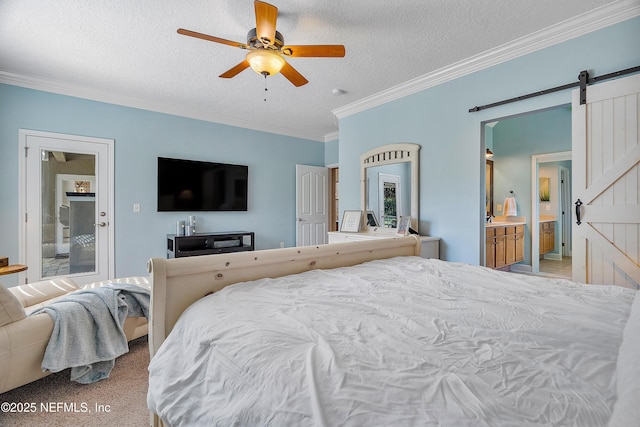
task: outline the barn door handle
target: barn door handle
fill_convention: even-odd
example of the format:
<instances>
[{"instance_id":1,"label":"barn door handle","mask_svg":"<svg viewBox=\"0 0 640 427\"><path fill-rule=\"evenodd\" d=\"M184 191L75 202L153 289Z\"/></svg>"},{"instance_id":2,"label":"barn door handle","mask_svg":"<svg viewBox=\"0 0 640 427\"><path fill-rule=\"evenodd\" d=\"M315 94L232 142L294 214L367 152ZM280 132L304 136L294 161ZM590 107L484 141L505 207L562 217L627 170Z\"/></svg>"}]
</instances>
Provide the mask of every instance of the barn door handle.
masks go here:
<instances>
[{"instance_id":1,"label":"barn door handle","mask_svg":"<svg viewBox=\"0 0 640 427\"><path fill-rule=\"evenodd\" d=\"M580 207L581 207L583 203L579 198L575 203L576 207L575 209L577 220L576 222L578 226L579 225L581 224L581 211Z\"/></svg>"}]
</instances>

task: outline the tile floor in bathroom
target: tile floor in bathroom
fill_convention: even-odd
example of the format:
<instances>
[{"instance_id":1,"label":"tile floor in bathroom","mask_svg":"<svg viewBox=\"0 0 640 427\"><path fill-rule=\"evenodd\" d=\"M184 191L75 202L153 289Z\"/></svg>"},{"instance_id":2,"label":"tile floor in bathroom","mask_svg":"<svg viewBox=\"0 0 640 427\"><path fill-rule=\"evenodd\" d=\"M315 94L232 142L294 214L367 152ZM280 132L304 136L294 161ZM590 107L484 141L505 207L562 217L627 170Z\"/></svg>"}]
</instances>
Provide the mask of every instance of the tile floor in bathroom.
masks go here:
<instances>
[{"instance_id":1,"label":"tile floor in bathroom","mask_svg":"<svg viewBox=\"0 0 640 427\"><path fill-rule=\"evenodd\" d=\"M571 279L572 277L572 257L563 257L562 260L556 260L540 259L539 264L539 270L541 274L547 273L551 275L558 276L562 276Z\"/></svg>"}]
</instances>

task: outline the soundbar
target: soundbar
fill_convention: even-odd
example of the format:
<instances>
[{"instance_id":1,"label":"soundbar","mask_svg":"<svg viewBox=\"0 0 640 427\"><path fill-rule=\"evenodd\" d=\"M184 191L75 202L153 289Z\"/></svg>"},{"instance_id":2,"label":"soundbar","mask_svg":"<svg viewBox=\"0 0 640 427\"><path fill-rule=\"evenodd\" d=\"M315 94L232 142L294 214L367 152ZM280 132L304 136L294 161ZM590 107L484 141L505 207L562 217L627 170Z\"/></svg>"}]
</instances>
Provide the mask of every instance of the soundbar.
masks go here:
<instances>
[{"instance_id":1,"label":"soundbar","mask_svg":"<svg viewBox=\"0 0 640 427\"><path fill-rule=\"evenodd\" d=\"M232 239L234 240L217 240L213 242L213 248L221 248L236 247L241 246L241 241L237 239Z\"/></svg>"}]
</instances>

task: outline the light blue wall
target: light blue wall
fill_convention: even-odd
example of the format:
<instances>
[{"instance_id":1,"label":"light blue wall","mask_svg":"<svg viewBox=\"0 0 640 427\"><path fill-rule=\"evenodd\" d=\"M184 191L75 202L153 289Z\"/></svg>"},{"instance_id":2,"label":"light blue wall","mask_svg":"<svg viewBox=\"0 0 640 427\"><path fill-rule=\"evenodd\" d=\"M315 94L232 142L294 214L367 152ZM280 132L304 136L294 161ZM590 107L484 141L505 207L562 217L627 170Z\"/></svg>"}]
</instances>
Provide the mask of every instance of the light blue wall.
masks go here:
<instances>
[{"instance_id":1,"label":"light blue wall","mask_svg":"<svg viewBox=\"0 0 640 427\"><path fill-rule=\"evenodd\" d=\"M331 166L339 164L339 140L331 141L325 143L325 166Z\"/></svg>"},{"instance_id":2,"label":"light blue wall","mask_svg":"<svg viewBox=\"0 0 640 427\"><path fill-rule=\"evenodd\" d=\"M359 209L359 155L369 149L388 143L407 142L420 144L420 233L441 237L441 258L448 260L479 264L481 260L481 239L483 235L484 188L481 180L484 173L484 148L481 143L482 123L517 114L570 103L571 96L568 90L473 113L468 112L468 108L576 81L580 71L586 69L596 76L640 65L640 50L637 42L640 38L640 17L630 20L457 79L383 105L340 119L340 210Z\"/></svg>"},{"instance_id":3,"label":"light blue wall","mask_svg":"<svg viewBox=\"0 0 640 427\"><path fill-rule=\"evenodd\" d=\"M256 232L256 248L261 249L279 247L282 240L286 246L295 246L295 164L324 166L325 147L323 143L250 130L169 115L0 84L0 179L2 195L0 199L0 254L18 262L18 128L115 139L115 268L117 277L146 274L146 262L150 257L166 257L166 234L175 232L175 220L186 219L187 213L156 213L157 156L178 157L249 165L248 212L196 213L198 231L250 230ZM141 203L141 213L133 213L133 203ZM2 282L10 285L10 279Z\"/></svg>"}]
</instances>

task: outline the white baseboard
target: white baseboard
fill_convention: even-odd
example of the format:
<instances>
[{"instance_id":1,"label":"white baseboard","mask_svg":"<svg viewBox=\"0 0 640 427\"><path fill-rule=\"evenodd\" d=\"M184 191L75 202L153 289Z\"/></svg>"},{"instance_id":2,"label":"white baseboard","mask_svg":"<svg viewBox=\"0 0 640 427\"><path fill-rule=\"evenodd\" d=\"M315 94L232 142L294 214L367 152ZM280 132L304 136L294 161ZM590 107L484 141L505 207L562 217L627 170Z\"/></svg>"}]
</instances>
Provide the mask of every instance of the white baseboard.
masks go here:
<instances>
[{"instance_id":1,"label":"white baseboard","mask_svg":"<svg viewBox=\"0 0 640 427\"><path fill-rule=\"evenodd\" d=\"M561 255L563 254L549 252L543 255L543 258L547 260L562 261L563 256Z\"/></svg>"},{"instance_id":2,"label":"white baseboard","mask_svg":"<svg viewBox=\"0 0 640 427\"><path fill-rule=\"evenodd\" d=\"M532 267L531 265L519 264L513 264L515 265L511 265L511 271L513 272L525 274L533 274L532 271Z\"/></svg>"}]
</instances>

